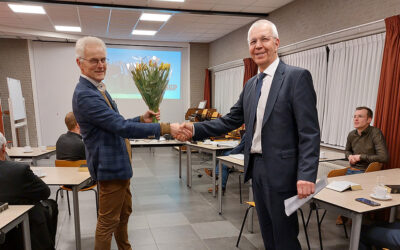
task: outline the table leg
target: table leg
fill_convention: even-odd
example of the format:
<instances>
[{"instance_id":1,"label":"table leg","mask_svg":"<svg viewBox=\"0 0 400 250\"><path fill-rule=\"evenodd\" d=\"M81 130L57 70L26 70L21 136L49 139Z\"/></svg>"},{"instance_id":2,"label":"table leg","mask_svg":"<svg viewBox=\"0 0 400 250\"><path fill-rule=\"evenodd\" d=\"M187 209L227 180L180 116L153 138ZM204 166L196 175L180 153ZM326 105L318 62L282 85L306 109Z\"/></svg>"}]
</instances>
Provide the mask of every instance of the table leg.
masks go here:
<instances>
[{"instance_id":1,"label":"table leg","mask_svg":"<svg viewBox=\"0 0 400 250\"><path fill-rule=\"evenodd\" d=\"M37 166L37 159L38 158L34 157L32 159L31 165L33 166Z\"/></svg>"},{"instance_id":2,"label":"table leg","mask_svg":"<svg viewBox=\"0 0 400 250\"><path fill-rule=\"evenodd\" d=\"M78 186L72 186L73 198L74 219L75 229L76 250L81 250L81 242L80 223L79 211L78 192Z\"/></svg>"},{"instance_id":3,"label":"table leg","mask_svg":"<svg viewBox=\"0 0 400 250\"><path fill-rule=\"evenodd\" d=\"M215 192L216 186L216 171L215 173L216 167L216 152L217 151L213 150L212 155L213 159L212 163L213 175L213 196L216 197L216 190ZM221 176L222 176L221 171L219 174L220 178L218 179L222 179ZM219 186L219 189L222 189L222 186Z\"/></svg>"},{"instance_id":4,"label":"table leg","mask_svg":"<svg viewBox=\"0 0 400 250\"><path fill-rule=\"evenodd\" d=\"M357 250L359 245L361 228L362 220L362 214L358 214L358 213L352 216L352 226L350 240L350 244L349 249L352 250Z\"/></svg>"},{"instance_id":5,"label":"table leg","mask_svg":"<svg viewBox=\"0 0 400 250\"><path fill-rule=\"evenodd\" d=\"M26 250L31 250L31 243L30 234L29 221L29 217L27 212L23 215L22 228L23 232L24 248Z\"/></svg>"},{"instance_id":6,"label":"table leg","mask_svg":"<svg viewBox=\"0 0 400 250\"><path fill-rule=\"evenodd\" d=\"M192 168L191 153L191 149L189 145L186 145L187 153L187 186L190 187L191 187L192 181Z\"/></svg>"},{"instance_id":7,"label":"table leg","mask_svg":"<svg viewBox=\"0 0 400 250\"><path fill-rule=\"evenodd\" d=\"M219 214L222 214L222 177L221 179L222 173L221 175L222 171L222 162L223 161L219 160L218 169L219 167L220 178L218 180L218 187L219 185L218 193L219 209ZM214 171L214 176L216 175Z\"/></svg>"},{"instance_id":8,"label":"table leg","mask_svg":"<svg viewBox=\"0 0 400 250\"><path fill-rule=\"evenodd\" d=\"M181 164L182 160L182 146L179 146L179 178L181 178L182 166L182 162Z\"/></svg>"},{"instance_id":9,"label":"table leg","mask_svg":"<svg viewBox=\"0 0 400 250\"><path fill-rule=\"evenodd\" d=\"M389 222L392 223L395 221L396 213L396 207L391 207L390 213Z\"/></svg>"},{"instance_id":10,"label":"table leg","mask_svg":"<svg viewBox=\"0 0 400 250\"><path fill-rule=\"evenodd\" d=\"M252 233L253 233L253 224L254 210L255 208L251 209L250 208L249 214L250 212L249 216L248 223L248 231ZM254 201L253 196L252 184L252 180L249 180L249 185L250 183L249 190L249 201ZM243 179L244 181L244 178Z\"/></svg>"}]
</instances>

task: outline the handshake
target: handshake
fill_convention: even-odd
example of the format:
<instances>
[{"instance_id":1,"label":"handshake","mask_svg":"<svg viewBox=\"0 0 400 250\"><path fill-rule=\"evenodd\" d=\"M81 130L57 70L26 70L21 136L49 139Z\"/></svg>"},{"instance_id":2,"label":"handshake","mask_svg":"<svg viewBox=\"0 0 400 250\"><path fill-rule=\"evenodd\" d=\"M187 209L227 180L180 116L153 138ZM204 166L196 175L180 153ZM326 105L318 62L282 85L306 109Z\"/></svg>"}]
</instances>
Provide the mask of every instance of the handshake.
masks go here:
<instances>
[{"instance_id":1,"label":"handshake","mask_svg":"<svg viewBox=\"0 0 400 250\"><path fill-rule=\"evenodd\" d=\"M170 124L170 132L173 137L178 140L184 142L182 141L187 141L193 137L193 124L191 123L185 123L185 122L181 124L177 123L174 123ZM151 123L153 119L154 116L158 120L160 120L160 112L159 110L156 114L154 111L148 110L145 114L141 116L141 119L146 123Z\"/></svg>"},{"instance_id":2,"label":"handshake","mask_svg":"<svg viewBox=\"0 0 400 250\"><path fill-rule=\"evenodd\" d=\"M183 142L183 141L187 141L193 137L193 124L191 123L184 122L180 124L178 123L174 123L170 124L171 135L176 139Z\"/></svg>"}]
</instances>

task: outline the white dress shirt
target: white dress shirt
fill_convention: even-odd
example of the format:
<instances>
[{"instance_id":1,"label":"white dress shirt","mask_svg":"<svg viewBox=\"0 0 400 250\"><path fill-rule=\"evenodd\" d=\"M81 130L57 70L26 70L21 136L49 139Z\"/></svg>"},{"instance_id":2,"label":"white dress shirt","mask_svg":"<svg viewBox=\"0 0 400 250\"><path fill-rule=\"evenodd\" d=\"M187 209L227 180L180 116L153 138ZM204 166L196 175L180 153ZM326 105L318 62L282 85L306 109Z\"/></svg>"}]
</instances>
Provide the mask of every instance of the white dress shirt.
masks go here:
<instances>
[{"instance_id":1,"label":"white dress shirt","mask_svg":"<svg viewBox=\"0 0 400 250\"><path fill-rule=\"evenodd\" d=\"M262 124L266 106L269 93L274 75L279 63L279 59L278 57L263 71L266 75L263 79L261 90L261 94L258 102L256 114L256 120L254 124L254 132L251 149L251 153L257 153L262 154L261 132L262 128Z\"/></svg>"},{"instance_id":2,"label":"white dress shirt","mask_svg":"<svg viewBox=\"0 0 400 250\"><path fill-rule=\"evenodd\" d=\"M106 91L106 85L102 82L98 82L91 78L85 75L81 74L81 78L82 77L86 79L94 85L99 91L104 92Z\"/></svg>"}]
</instances>

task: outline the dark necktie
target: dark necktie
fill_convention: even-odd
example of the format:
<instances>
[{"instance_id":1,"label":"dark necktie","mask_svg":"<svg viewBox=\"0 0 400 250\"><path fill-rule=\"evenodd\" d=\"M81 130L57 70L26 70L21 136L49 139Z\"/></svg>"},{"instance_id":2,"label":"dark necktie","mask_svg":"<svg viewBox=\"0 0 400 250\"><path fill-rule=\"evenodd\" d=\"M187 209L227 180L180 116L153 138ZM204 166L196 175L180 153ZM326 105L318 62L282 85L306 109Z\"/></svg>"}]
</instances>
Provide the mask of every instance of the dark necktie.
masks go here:
<instances>
[{"instance_id":1,"label":"dark necktie","mask_svg":"<svg viewBox=\"0 0 400 250\"><path fill-rule=\"evenodd\" d=\"M259 99L261 94L261 90L263 83L263 79L266 75L267 74L263 73L263 72L258 74L258 78L256 88L256 93L255 108L254 106L255 110L257 108Z\"/></svg>"},{"instance_id":2,"label":"dark necktie","mask_svg":"<svg viewBox=\"0 0 400 250\"><path fill-rule=\"evenodd\" d=\"M248 138L248 140L252 141L253 136L254 132L254 125L256 121L256 117L258 102L261 94L261 90L263 83L263 79L266 75L266 74L262 72L263 73L259 73L257 77L257 81L255 90L255 94L251 109L250 110L251 114L250 121L252 123L248 124L250 125L247 129L251 130L250 131L250 136L247 136L246 139Z\"/></svg>"}]
</instances>

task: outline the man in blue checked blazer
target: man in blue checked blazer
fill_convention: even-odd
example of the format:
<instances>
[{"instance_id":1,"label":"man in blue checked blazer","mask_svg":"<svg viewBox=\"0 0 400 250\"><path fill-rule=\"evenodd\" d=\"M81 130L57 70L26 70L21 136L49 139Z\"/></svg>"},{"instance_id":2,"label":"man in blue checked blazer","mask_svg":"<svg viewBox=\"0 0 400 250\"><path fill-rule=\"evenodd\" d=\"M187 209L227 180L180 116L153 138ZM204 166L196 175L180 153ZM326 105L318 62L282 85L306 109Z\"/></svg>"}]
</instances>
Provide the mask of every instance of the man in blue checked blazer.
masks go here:
<instances>
[{"instance_id":1,"label":"man in blue checked blazer","mask_svg":"<svg viewBox=\"0 0 400 250\"><path fill-rule=\"evenodd\" d=\"M179 134L180 124L156 124L151 122L154 115L159 119L159 114L148 110L143 116L130 119L126 119L119 114L117 106L107 91L102 81L105 77L107 65L106 60L106 47L103 41L94 37L83 37L76 42L76 61L81 71L81 76L74 92L72 102L74 114L79 125L86 149L86 157L89 170L93 179L98 181L99 197L99 213L95 238L95 249L110 249L112 235L113 233L119 249L132 249L128 238L127 225L132 209L132 198L130 190L130 179L132 175L130 144L125 138L146 138L151 135L157 138L164 134L170 134L181 139L186 139L185 135Z\"/></svg>"},{"instance_id":2,"label":"man in blue checked blazer","mask_svg":"<svg viewBox=\"0 0 400 250\"><path fill-rule=\"evenodd\" d=\"M280 43L277 30L274 24L266 20L258 20L250 27L248 35L249 51L252 58L258 66L259 74L248 80L237 102L227 115L212 121L185 125L186 129L194 134L194 139L201 139L211 136L221 135L238 127L245 123L246 127L246 138L244 152L245 181L252 179L254 197L264 244L266 249L278 249L287 250L302 249L297 238L299 230L296 213L286 217L284 206L284 200L297 194L299 198L305 198L314 192L319 157L320 135L316 106L316 98L311 75L307 70L287 65L279 60L277 52Z\"/></svg>"}]
</instances>

